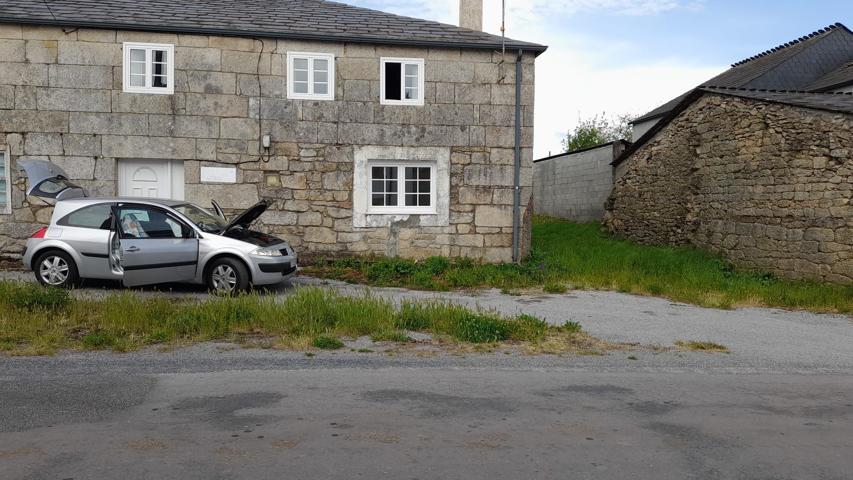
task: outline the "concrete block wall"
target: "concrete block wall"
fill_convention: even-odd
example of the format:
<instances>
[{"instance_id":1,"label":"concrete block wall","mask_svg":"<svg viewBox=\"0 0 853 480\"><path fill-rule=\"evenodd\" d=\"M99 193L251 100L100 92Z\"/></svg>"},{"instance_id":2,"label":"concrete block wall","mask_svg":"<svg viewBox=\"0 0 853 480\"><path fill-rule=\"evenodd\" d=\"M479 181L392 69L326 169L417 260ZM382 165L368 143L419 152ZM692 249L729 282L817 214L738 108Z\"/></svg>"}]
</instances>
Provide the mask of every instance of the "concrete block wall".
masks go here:
<instances>
[{"instance_id":1,"label":"concrete block wall","mask_svg":"<svg viewBox=\"0 0 853 480\"><path fill-rule=\"evenodd\" d=\"M13 165L26 157L54 161L95 195L116 195L116 161L123 158L173 159L184 161L186 199L206 206L215 198L234 211L264 198L274 202L270 211L261 218L262 227L282 236L304 253L395 254L411 258L433 255L466 256L489 261L508 261L511 255L515 56L480 50L410 48L363 44L226 37L0 24L0 129L0 145L8 145ZM353 227L353 150L363 146L435 147L447 149L450 156L450 212L446 223L437 226L411 214L380 227ZM126 41L175 44L175 93L171 95L132 94L122 92L122 44ZM336 54L335 101L287 100L286 95L286 53L292 51ZM392 106L379 104L379 57L425 58L425 106ZM50 207L39 199L24 197L25 180L17 176L14 180L12 215L0 215L0 253L20 255L27 236L49 219ZM523 58L522 205L529 206L532 189L534 55ZM199 171L202 166L237 166L237 185L200 183ZM260 150L258 137L269 133L273 147L267 152Z\"/></svg>"},{"instance_id":2,"label":"concrete block wall","mask_svg":"<svg viewBox=\"0 0 853 480\"><path fill-rule=\"evenodd\" d=\"M613 168L610 163L614 160L614 152L621 151L621 143L609 143L599 147L562 155L534 162L534 210L536 214L556 217L578 222L600 221L604 213L604 205L613 187Z\"/></svg>"}]
</instances>

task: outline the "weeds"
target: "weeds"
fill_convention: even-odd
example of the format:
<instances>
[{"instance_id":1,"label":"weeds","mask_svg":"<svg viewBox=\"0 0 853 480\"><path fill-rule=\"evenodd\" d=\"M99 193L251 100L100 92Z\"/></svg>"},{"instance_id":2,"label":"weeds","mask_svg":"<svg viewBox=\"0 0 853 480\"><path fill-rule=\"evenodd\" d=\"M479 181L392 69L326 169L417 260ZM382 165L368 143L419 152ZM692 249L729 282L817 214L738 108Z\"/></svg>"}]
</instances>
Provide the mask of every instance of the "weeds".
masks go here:
<instances>
[{"instance_id":1,"label":"weeds","mask_svg":"<svg viewBox=\"0 0 853 480\"><path fill-rule=\"evenodd\" d=\"M609 290L632 294L663 296L673 300L714 308L730 308L744 306L764 306L827 312L853 313L853 286L779 279L767 273L738 270L719 256L688 247L646 246L617 239L603 233L598 223L579 224L546 217L536 217L533 222L532 253L522 264L486 264L466 259L450 259L434 257L419 261L382 258L340 259L320 262L305 269L306 274L374 285L440 290L492 287L512 296L522 289L538 287L549 293L564 293L568 283L575 288Z\"/></svg>"},{"instance_id":2,"label":"weeds","mask_svg":"<svg viewBox=\"0 0 853 480\"><path fill-rule=\"evenodd\" d=\"M490 311L474 310L450 303L407 301L396 307L391 301L369 295L351 297L326 289L310 287L298 289L292 294L280 299L252 294L235 297L216 297L204 302L181 301L165 298L141 298L131 292L124 292L96 300L75 299L64 290L48 289L29 283L0 282L0 350L13 353L50 353L62 348L95 350L106 349L125 351L149 345L180 345L198 341L230 340L255 346L272 346L295 349L337 349L342 347L341 336L357 337L367 335L378 341L401 343L413 342L406 331L425 332L451 342L486 344L498 342L539 343L570 331L563 327L552 327L539 318L527 315L508 317ZM439 270L445 267L437 260L432 268Z\"/></svg>"},{"instance_id":3,"label":"weeds","mask_svg":"<svg viewBox=\"0 0 853 480\"><path fill-rule=\"evenodd\" d=\"M678 341L674 344L683 349L693 351L713 352L724 353L729 353L729 349L725 346L709 341Z\"/></svg>"}]
</instances>

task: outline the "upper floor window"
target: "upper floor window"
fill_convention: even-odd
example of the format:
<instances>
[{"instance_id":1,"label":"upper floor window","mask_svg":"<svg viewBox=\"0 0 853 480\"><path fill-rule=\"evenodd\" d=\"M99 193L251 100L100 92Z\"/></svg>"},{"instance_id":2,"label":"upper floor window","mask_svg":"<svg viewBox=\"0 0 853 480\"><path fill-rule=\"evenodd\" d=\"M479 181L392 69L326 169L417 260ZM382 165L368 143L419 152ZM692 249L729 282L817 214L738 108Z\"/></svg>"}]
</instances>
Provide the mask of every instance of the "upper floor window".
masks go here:
<instances>
[{"instance_id":1,"label":"upper floor window","mask_svg":"<svg viewBox=\"0 0 853 480\"><path fill-rule=\"evenodd\" d=\"M125 42L123 46L124 50L123 65L123 91L132 93L174 94L174 45L168 44L154 44L132 43Z\"/></svg>"},{"instance_id":2,"label":"upper floor window","mask_svg":"<svg viewBox=\"0 0 853 480\"><path fill-rule=\"evenodd\" d=\"M288 66L288 99L334 100L335 91L334 78L334 66L335 58L333 54L310 53L302 53L288 52L287 56Z\"/></svg>"},{"instance_id":3,"label":"upper floor window","mask_svg":"<svg viewBox=\"0 0 853 480\"><path fill-rule=\"evenodd\" d=\"M11 213L11 198L10 175L10 164L9 157L5 149L0 145L0 214L7 213Z\"/></svg>"},{"instance_id":4,"label":"upper floor window","mask_svg":"<svg viewBox=\"0 0 853 480\"><path fill-rule=\"evenodd\" d=\"M424 105L424 59L384 58L380 59L380 103L392 105Z\"/></svg>"}]
</instances>

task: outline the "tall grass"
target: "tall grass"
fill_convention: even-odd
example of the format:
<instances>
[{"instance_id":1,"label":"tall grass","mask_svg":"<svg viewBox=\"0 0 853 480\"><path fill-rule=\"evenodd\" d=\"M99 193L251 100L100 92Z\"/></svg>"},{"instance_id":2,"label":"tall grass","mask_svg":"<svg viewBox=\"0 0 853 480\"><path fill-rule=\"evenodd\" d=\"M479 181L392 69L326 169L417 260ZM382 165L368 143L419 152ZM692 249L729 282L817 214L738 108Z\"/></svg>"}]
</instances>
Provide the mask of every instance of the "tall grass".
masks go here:
<instances>
[{"instance_id":1,"label":"tall grass","mask_svg":"<svg viewBox=\"0 0 853 480\"><path fill-rule=\"evenodd\" d=\"M0 349L17 353L47 353L60 348L76 348L130 350L146 345L169 343L177 344L218 339L232 340L247 336L277 336L286 339L286 343L328 348L340 347L337 337L372 336L379 339L405 343L411 341L401 330L411 330L441 335L459 342L481 343L510 341L539 342L547 336L562 333L560 329L550 327L542 320L528 316L511 317L439 302L405 302L398 307L390 301L367 294L356 297L345 296L328 289L302 288L283 298L250 295L214 298L204 302L181 302L166 298L142 298L131 292L124 292L101 299L76 299L63 290L45 288L29 283L0 282Z\"/></svg>"},{"instance_id":2,"label":"tall grass","mask_svg":"<svg viewBox=\"0 0 853 480\"><path fill-rule=\"evenodd\" d=\"M765 306L828 312L853 313L853 286L780 279L766 273L738 270L720 257L689 247L646 246L613 238L603 233L598 223L579 224L551 218L537 217L533 223L532 255L521 265L488 265L461 259L449 260L437 256L419 262L397 259L340 259L319 264L306 270L309 274L374 285L441 290L464 288L493 287L507 290L539 286L549 292L560 293L567 283L576 288L605 289L637 294L661 296L675 300L707 307L728 308L742 306Z\"/></svg>"}]
</instances>

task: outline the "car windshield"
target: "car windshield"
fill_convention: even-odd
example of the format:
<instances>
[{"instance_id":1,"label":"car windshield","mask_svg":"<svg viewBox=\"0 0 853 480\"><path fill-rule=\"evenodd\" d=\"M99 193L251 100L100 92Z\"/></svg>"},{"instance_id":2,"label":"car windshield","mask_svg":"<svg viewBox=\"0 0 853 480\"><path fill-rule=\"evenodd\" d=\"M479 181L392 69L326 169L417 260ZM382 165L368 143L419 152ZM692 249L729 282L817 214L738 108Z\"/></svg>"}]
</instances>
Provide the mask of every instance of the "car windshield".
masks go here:
<instances>
[{"instance_id":1,"label":"car windshield","mask_svg":"<svg viewBox=\"0 0 853 480\"><path fill-rule=\"evenodd\" d=\"M227 222L223 219L194 204L183 204L172 207L177 211L189 219L204 232L211 233L219 233L227 226Z\"/></svg>"}]
</instances>

